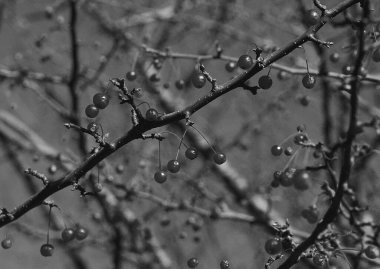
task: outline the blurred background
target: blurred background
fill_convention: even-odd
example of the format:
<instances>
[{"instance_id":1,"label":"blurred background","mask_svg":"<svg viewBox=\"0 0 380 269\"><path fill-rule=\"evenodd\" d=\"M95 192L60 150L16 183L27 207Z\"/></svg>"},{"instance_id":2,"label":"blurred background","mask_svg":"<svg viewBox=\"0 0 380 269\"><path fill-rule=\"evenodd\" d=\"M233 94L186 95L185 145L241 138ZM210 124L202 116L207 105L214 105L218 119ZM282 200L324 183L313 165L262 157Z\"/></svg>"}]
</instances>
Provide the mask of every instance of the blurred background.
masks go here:
<instances>
[{"instance_id":1,"label":"blurred background","mask_svg":"<svg viewBox=\"0 0 380 269\"><path fill-rule=\"evenodd\" d=\"M309 190L302 192L293 188L272 188L273 172L290 167L300 168L321 163L311 150L295 145L291 140L301 125L311 141L334 145L347 127L347 97L340 89L343 81L326 77L317 78L317 84L311 91L301 85L307 58L310 70L317 72L320 68L340 74L347 65L351 65L355 54L355 30L350 25L333 27L344 18L340 15L320 31L321 39L335 42L329 50L309 43L282 59L269 70L274 83L270 90L259 90L257 94L240 88L222 96L193 115L191 119L217 150L226 153L228 162L220 166L214 165L209 145L190 127L183 142L199 149L199 157L192 162L184 157L185 147L181 147L179 157L182 167L178 174L169 174L166 182L160 185L152 179L158 168L158 140L136 140L109 157L79 182L90 192L98 179L103 186L102 191L93 196L81 197L80 192L67 188L49 197L61 209L53 208L51 218L50 241L56 248L51 258L41 257L39 249L46 240L49 206L41 206L30 211L16 222L2 228L0 238L12 237L13 248L0 251L0 268L145 268L186 268L188 258L195 257L199 260L199 268L218 268L221 259L228 259L233 269L263 267L269 257L264 248L265 241L274 236L270 223L288 219L297 236L307 235L315 226L301 217L301 211L314 204L322 214L329 200L321 194L321 186L328 178L324 172L312 172ZM222 54L236 61L240 55L252 52L257 46L264 49L264 56L292 41L310 25L305 12L314 8L312 1L180 0L161 1L81 0L76 1L0 0L0 183L0 206L11 210L43 188L41 181L23 173L27 167L47 175L50 180L58 179L77 166L97 144L92 137L64 127L64 123L74 122L86 128L89 121L84 112L95 93L104 92L111 97L109 106L95 118L110 142L132 128L130 108L127 104L119 104L118 90L108 81L112 78L124 78L127 72L136 70L137 80L125 82L128 88L141 88L143 93L138 102L147 102L139 106L144 113L150 107L164 114L184 108L206 94L212 88L208 82L201 90L191 85L191 77L197 63L195 59L161 57L167 52L214 56L219 45L223 50ZM361 203L371 208L362 218L378 220L379 216L379 156L371 155L356 165L351 181ZM360 120L367 121L379 115L380 88L371 82L362 84ZM239 67L230 72L226 70L227 60L214 59L202 61L207 71L221 84L242 71ZM173 135L166 133L159 152L163 166L176 156L179 140ZM64 243L60 239L62 228L83 226L90 232L86 240ZM289 135L284 147L291 146L296 155L275 157L270 153L271 146L281 144ZM358 136L358 143L367 143L376 148L380 135L366 130ZM169 131L181 137L186 127L184 121L153 130L159 132ZM219 211L238 213L251 218L244 220L216 218ZM379 67L367 57L365 66L369 76L379 77ZM76 34L78 59L77 70L73 70L73 30ZM259 77L268 73L266 69L248 81L251 86L256 85ZM280 73L279 69L301 70L299 75ZM342 258L329 265L348 269ZM345 220L337 220L337 227L349 230ZM380 3L374 3L374 16L379 17ZM337 63L329 60L332 53L340 53ZM348 11L355 17L359 11L356 5ZM181 78L185 83L181 90L175 84ZM299 267L314 267L311 263L301 263ZM149 48L157 50L163 54L149 53ZM328 1L329 8L340 1ZM73 23L73 7L78 18Z\"/></svg>"}]
</instances>

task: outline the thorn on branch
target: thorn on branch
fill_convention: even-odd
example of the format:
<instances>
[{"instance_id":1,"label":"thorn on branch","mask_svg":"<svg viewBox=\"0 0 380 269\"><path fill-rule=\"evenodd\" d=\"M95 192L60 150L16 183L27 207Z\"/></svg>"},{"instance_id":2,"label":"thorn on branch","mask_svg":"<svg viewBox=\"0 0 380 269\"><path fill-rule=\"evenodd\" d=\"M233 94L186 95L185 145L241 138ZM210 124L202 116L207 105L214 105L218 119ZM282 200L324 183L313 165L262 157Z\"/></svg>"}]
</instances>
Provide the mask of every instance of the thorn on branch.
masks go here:
<instances>
[{"instance_id":1,"label":"thorn on branch","mask_svg":"<svg viewBox=\"0 0 380 269\"><path fill-rule=\"evenodd\" d=\"M39 171L33 170L30 168L26 168L28 169L24 170L25 173L35 177L41 180L42 182L45 186L48 185L49 181L47 177L43 174L38 172Z\"/></svg>"},{"instance_id":2,"label":"thorn on branch","mask_svg":"<svg viewBox=\"0 0 380 269\"><path fill-rule=\"evenodd\" d=\"M80 192L80 196L83 197L91 195L93 195L95 194L91 192L87 192L83 186L77 183L73 183L73 189L72 189L73 191L78 190Z\"/></svg>"},{"instance_id":3,"label":"thorn on branch","mask_svg":"<svg viewBox=\"0 0 380 269\"><path fill-rule=\"evenodd\" d=\"M141 138L144 140L147 139L156 139L160 141L164 140L166 138L164 137L163 137L161 133L153 133L149 134L143 134Z\"/></svg>"},{"instance_id":4,"label":"thorn on branch","mask_svg":"<svg viewBox=\"0 0 380 269\"><path fill-rule=\"evenodd\" d=\"M72 123L65 123L64 126L69 129L73 128L74 129L79 131L90 135L95 138L95 141L102 147L110 146L109 145L109 143L105 142L105 138L109 135L101 135L97 132L92 131Z\"/></svg>"},{"instance_id":5,"label":"thorn on branch","mask_svg":"<svg viewBox=\"0 0 380 269\"><path fill-rule=\"evenodd\" d=\"M217 86L216 83L216 79L212 78L210 74L205 70L205 66L202 64L201 63L199 67L200 69L200 70L204 75L208 81L212 84L212 90L210 91L214 92L215 91Z\"/></svg>"},{"instance_id":6,"label":"thorn on branch","mask_svg":"<svg viewBox=\"0 0 380 269\"><path fill-rule=\"evenodd\" d=\"M329 48L334 44L333 42L325 41L321 40L317 38L316 37L316 36L312 34L308 36L309 40L314 42L318 44L319 45L326 46L324 47Z\"/></svg>"}]
</instances>

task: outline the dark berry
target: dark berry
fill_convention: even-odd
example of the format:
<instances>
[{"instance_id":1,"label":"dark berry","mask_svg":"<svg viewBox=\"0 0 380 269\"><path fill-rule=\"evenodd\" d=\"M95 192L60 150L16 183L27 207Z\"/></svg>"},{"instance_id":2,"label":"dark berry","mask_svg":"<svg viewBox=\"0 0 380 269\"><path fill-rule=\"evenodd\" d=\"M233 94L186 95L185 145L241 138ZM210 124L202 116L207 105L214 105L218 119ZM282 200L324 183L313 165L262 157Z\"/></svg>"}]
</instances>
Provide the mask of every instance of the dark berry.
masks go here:
<instances>
[{"instance_id":1,"label":"dark berry","mask_svg":"<svg viewBox=\"0 0 380 269\"><path fill-rule=\"evenodd\" d=\"M279 254L282 250L282 243L280 239L278 238L273 238L268 240L267 240L265 244L265 250L268 254L273 255Z\"/></svg>"},{"instance_id":2,"label":"dark berry","mask_svg":"<svg viewBox=\"0 0 380 269\"><path fill-rule=\"evenodd\" d=\"M252 57L250 55L246 55L245 53L245 55L241 55L238 60L238 65L241 69L246 70L250 68L252 66L253 62Z\"/></svg>"},{"instance_id":3,"label":"dark berry","mask_svg":"<svg viewBox=\"0 0 380 269\"><path fill-rule=\"evenodd\" d=\"M163 86L164 89L169 89L170 88L170 84L168 83L164 83Z\"/></svg>"},{"instance_id":4,"label":"dark berry","mask_svg":"<svg viewBox=\"0 0 380 269\"><path fill-rule=\"evenodd\" d=\"M305 95L303 97L302 95L299 99L301 105L304 106L308 106L310 102L310 100L309 96Z\"/></svg>"},{"instance_id":5,"label":"dark berry","mask_svg":"<svg viewBox=\"0 0 380 269\"><path fill-rule=\"evenodd\" d=\"M342 71L343 74L348 75L352 74L353 70L353 67L349 65L345 65L347 66L343 66Z\"/></svg>"},{"instance_id":6,"label":"dark berry","mask_svg":"<svg viewBox=\"0 0 380 269\"><path fill-rule=\"evenodd\" d=\"M86 116L90 118L94 118L98 115L99 111L99 109L93 104L91 104L86 107L85 112Z\"/></svg>"},{"instance_id":7,"label":"dark berry","mask_svg":"<svg viewBox=\"0 0 380 269\"><path fill-rule=\"evenodd\" d=\"M280 186L280 184L279 180L274 179L273 181L272 179L271 186L272 188L276 188Z\"/></svg>"},{"instance_id":8,"label":"dark berry","mask_svg":"<svg viewBox=\"0 0 380 269\"><path fill-rule=\"evenodd\" d=\"M98 193L102 191L103 187L101 183L96 183L94 187L95 192Z\"/></svg>"},{"instance_id":9,"label":"dark berry","mask_svg":"<svg viewBox=\"0 0 380 269\"><path fill-rule=\"evenodd\" d=\"M151 108L146 111L146 115L145 115L147 120L149 121L153 121L157 120L158 116L158 114L157 110L156 110L152 108Z\"/></svg>"},{"instance_id":10,"label":"dark berry","mask_svg":"<svg viewBox=\"0 0 380 269\"><path fill-rule=\"evenodd\" d=\"M331 62L335 63L339 61L340 57L339 53L335 52L331 54L329 58Z\"/></svg>"},{"instance_id":11,"label":"dark berry","mask_svg":"<svg viewBox=\"0 0 380 269\"><path fill-rule=\"evenodd\" d=\"M13 243L11 239L10 238L6 238L1 241L1 245L3 249L8 249L12 247L12 243Z\"/></svg>"},{"instance_id":12,"label":"dark berry","mask_svg":"<svg viewBox=\"0 0 380 269\"><path fill-rule=\"evenodd\" d=\"M318 209L314 206L312 206L307 209L302 210L301 215L304 218L311 224L313 224L317 222L319 218L319 213Z\"/></svg>"},{"instance_id":13,"label":"dark berry","mask_svg":"<svg viewBox=\"0 0 380 269\"><path fill-rule=\"evenodd\" d=\"M202 73L196 72L192 75L192 80L191 78L192 83L194 86L194 87L198 88L202 88L206 83L206 78Z\"/></svg>"},{"instance_id":14,"label":"dark berry","mask_svg":"<svg viewBox=\"0 0 380 269\"><path fill-rule=\"evenodd\" d=\"M99 128L98 124L94 122L90 122L87 126L87 130L91 132L92 133L97 133L97 132Z\"/></svg>"},{"instance_id":15,"label":"dark berry","mask_svg":"<svg viewBox=\"0 0 380 269\"><path fill-rule=\"evenodd\" d=\"M160 184L165 182L167 179L167 174L163 171L157 171L154 175L154 179L157 183L161 183Z\"/></svg>"},{"instance_id":16,"label":"dark berry","mask_svg":"<svg viewBox=\"0 0 380 269\"><path fill-rule=\"evenodd\" d=\"M310 9L309 11L308 9L306 16L306 20L308 24L313 25L317 23L319 19L319 15L317 11L314 9Z\"/></svg>"},{"instance_id":17,"label":"dark berry","mask_svg":"<svg viewBox=\"0 0 380 269\"><path fill-rule=\"evenodd\" d=\"M61 237L64 242L68 242L74 239L75 237L75 233L74 229L70 228L66 228L62 231L61 236Z\"/></svg>"},{"instance_id":18,"label":"dark berry","mask_svg":"<svg viewBox=\"0 0 380 269\"><path fill-rule=\"evenodd\" d=\"M313 88L316 82L316 80L314 76L310 74L307 74L303 77L302 82L303 86L308 89L309 89Z\"/></svg>"},{"instance_id":19,"label":"dark berry","mask_svg":"<svg viewBox=\"0 0 380 269\"><path fill-rule=\"evenodd\" d=\"M160 80L160 76L159 78L158 74L154 73L155 74L152 74L149 78L150 81L156 83L154 82L159 82Z\"/></svg>"},{"instance_id":20,"label":"dark berry","mask_svg":"<svg viewBox=\"0 0 380 269\"><path fill-rule=\"evenodd\" d=\"M258 83L259 87L265 90L271 88L273 82L270 76L266 75L265 76L261 76L258 81Z\"/></svg>"},{"instance_id":21,"label":"dark berry","mask_svg":"<svg viewBox=\"0 0 380 269\"><path fill-rule=\"evenodd\" d=\"M297 170L293 178L294 187L298 190L303 191L307 190L309 187L310 178L310 174L305 170Z\"/></svg>"},{"instance_id":22,"label":"dark berry","mask_svg":"<svg viewBox=\"0 0 380 269\"><path fill-rule=\"evenodd\" d=\"M53 255L54 251L54 246L50 244L43 244L40 249L40 251L41 255L45 257L49 257Z\"/></svg>"},{"instance_id":23,"label":"dark berry","mask_svg":"<svg viewBox=\"0 0 380 269\"><path fill-rule=\"evenodd\" d=\"M98 93L93 96L93 103L97 108L102 109L106 108L108 106L109 102L109 96L103 93Z\"/></svg>"},{"instance_id":24,"label":"dark berry","mask_svg":"<svg viewBox=\"0 0 380 269\"><path fill-rule=\"evenodd\" d=\"M177 173L180 169L181 165L180 164L177 160L170 160L167 164L167 168L169 172L173 173Z\"/></svg>"},{"instance_id":25,"label":"dark berry","mask_svg":"<svg viewBox=\"0 0 380 269\"><path fill-rule=\"evenodd\" d=\"M218 152L220 153L214 153L213 158L214 162L219 165L220 165L226 162L226 158L225 154Z\"/></svg>"},{"instance_id":26,"label":"dark berry","mask_svg":"<svg viewBox=\"0 0 380 269\"><path fill-rule=\"evenodd\" d=\"M285 155L287 156L291 156L293 153L293 149L291 147L287 147L284 152Z\"/></svg>"},{"instance_id":27,"label":"dark berry","mask_svg":"<svg viewBox=\"0 0 380 269\"><path fill-rule=\"evenodd\" d=\"M88 232L87 229L86 229L82 227L78 227L75 231L75 238L78 240L83 240L88 236Z\"/></svg>"},{"instance_id":28,"label":"dark berry","mask_svg":"<svg viewBox=\"0 0 380 269\"><path fill-rule=\"evenodd\" d=\"M187 262L188 267L191 268L196 268L198 266L199 262L197 258L190 258Z\"/></svg>"},{"instance_id":29,"label":"dark berry","mask_svg":"<svg viewBox=\"0 0 380 269\"><path fill-rule=\"evenodd\" d=\"M379 254L379 250L376 246L372 245L368 245L365 249L364 252L366 256L370 259L375 259L379 257L380 253Z\"/></svg>"},{"instance_id":30,"label":"dark berry","mask_svg":"<svg viewBox=\"0 0 380 269\"><path fill-rule=\"evenodd\" d=\"M281 173L280 180L280 184L285 187L291 186L293 183L293 179L295 172L296 174L296 169L294 168L287 168Z\"/></svg>"},{"instance_id":31,"label":"dark berry","mask_svg":"<svg viewBox=\"0 0 380 269\"><path fill-rule=\"evenodd\" d=\"M185 155L188 159L193 160L196 158L197 158L198 154L198 150L196 148L190 147L186 149L185 154Z\"/></svg>"},{"instance_id":32,"label":"dark berry","mask_svg":"<svg viewBox=\"0 0 380 269\"><path fill-rule=\"evenodd\" d=\"M271 148L271 151L272 155L276 156L280 156L282 154L283 150L281 146L277 145L273 145Z\"/></svg>"},{"instance_id":33,"label":"dark berry","mask_svg":"<svg viewBox=\"0 0 380 269\"><path fill-rule=\"evenodd\" d=\"M277 77L279 80L286 80L290 78L291 77L290 73L289 73L285 71L281 70L282 71L278 72Z\"/></svg>"},{"instance_id":34,"label":"dark berry","mask_svg":"<svg viewBox=\"0 0 380 269\"><path fill-rule=\"evenodd\" d=\"M154 69L160 70L162 67L162 63L160 59L157 58L153 60L153 66L156 68Z\"/></svg>"},{"instance_id":35,"label":"dark berry","mask_svg":"<svg viewBox=\"0 0 380 269\"><path fill-rule=\"evenodd\" d=\"M372 55L372 60L375 62L380 62L380 46L378 47L374 50L374 51Z\"/></svg>"},{"instance_id":36,"label":"dark berry","mask_svg":"<svg viewBox=\"0 0 380 269\"><path fill-rule=\"evenodd\" d=\"M229 269L230 268L230 264L228 260L222 260L220 263L220 269Z\"/></svg>"},{"instance_id":37,"label":"dark berry","mask_svg":"<svg viewBox=\"0 0 380 269\"><path fill-rule=\"evenodd\" d=\"M236 69L236 65L237 66L235 62L228 62L225 66L226 71L231 72L232 72Z\"/></svg>"},{"instance_id":38,"label":"dark berry","mask_svg":"<svg viewBox=\"0 0 380 269\"><path fill-rule=\"evenodd\" d=\"M294 143L298 145L301 145L308 141L308 139L306 135L302 133L298 133L294 138Z\"/></svg>"},{"instance_id":39,"label":"dark berry","mask_svg":"<svg viewBox=\"0 0 380 269\"><path fill-rule=\"evenodd\" d=\"M134 81L137 77L137 75L135 71L130 71L126 73L126 76L127 80L132 81Z\"/></svg>"},{"instance_id":40,"label":"dark berry","mask_svg":"<svg viewBox=\"0 0 380 269\"><path fill-rule=\"evenodd\" d=\"M273 179L279 181L281 177L282 172L280 171L275 171L273 174Z\"/></svg>"},{"instance_id":41,"label":"dark berry","mask_svg":"<svg viewBox=\"0 0 380 269\"><path fill-rule=\"evenodd\" d=\"M137 98L141 98L143 95L143 90L140 88L133 88L131 91L131 95L132 95Z\"/></svg>"},{"instance_id":42,"label":"dark berry","mask_svg":"<svg viewBox=\"0 0 380 269\"><path fill-rule=\"evenodd\" d=\"M178 79L175 83L176 88L179 90L183 89L185 85L185 81L181 79L179 81Z\"/></svg>"}]
</instances>

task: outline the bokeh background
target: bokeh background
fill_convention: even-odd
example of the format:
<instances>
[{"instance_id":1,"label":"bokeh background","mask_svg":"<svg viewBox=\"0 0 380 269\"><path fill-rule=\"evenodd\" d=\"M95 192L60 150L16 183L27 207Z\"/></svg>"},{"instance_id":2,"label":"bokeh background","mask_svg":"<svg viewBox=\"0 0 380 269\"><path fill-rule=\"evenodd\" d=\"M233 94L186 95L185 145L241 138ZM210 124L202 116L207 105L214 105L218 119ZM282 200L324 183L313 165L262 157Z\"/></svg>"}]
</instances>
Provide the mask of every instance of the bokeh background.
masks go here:
<instances>
[{"instance_id":1,"label":"bokeh background","mask_svg":"<svg viewBox=\"0 0 380 269\"><path fill-rule=\"evenodd\" d=\"M318 162L310 151L300 148L296 157L289 164L289 157L273 157L269 149L296 132L298 126L303 125L311 141L334 144L346 128L347 114L347 99L339 89L340 81L326 78L322 83L320 78L312 91L301 86L302 75L292 75L286 80L278 79L278 70L274 66L270 72L274 82L271 89L254 95L249 90L237 89L219 98L196 113L191 118L214 147L227 155L228 163L219 168L213 164L208 146L194 130L189 129L184 143L202 148L203 152L195 161L185 160L183 147L178 157L184 164L178 174L169 176L168 181L161 185L152 179L158 168L158 142L151 140L134 141L108 158L99 170L100 179L105 189L96 196L80 197L79 192L67 188L51 197L61 210L53 209L51 233L51 241L55 248L54 257L44 258L39 253L40 246L45 242L48 223L47 206L35 208L14 223L1 228L0 237L10 236L14 241L12 249L0 251L0 268L186 268L186 261L192 256L200 260L199 268L218 268L221 260L227 258L235 269L263 267L269 256L264 251L265 241L273 236L268 229L268 217L281 222L287 218L294 229L306 234L315 227L300 217L302 209L316 203L322 213L328 201L320 195L320 186L328 177L323 173L313 172L311 186L305 193L289 188L270 188L273 172L291 166L303 167ZM77 28L80 66L77 89L81 125L88 126L84 111L96 92L107 92L111 97L111 104L96 118L111 141L125 133L131 126L129 106L119 104L117 89L108 82L112 78L124 78L127 71L136 70L138 77L134 82L127 82L128 88L139 87L145 94L139 99L162 113L170 113L192 103L212 88L208 83L203 89L193 88L190 79L197 62L192 59L160 59L162 68L158 69L152 65L153 57L144 51L142 45L159 50L203 55L214 54L216 43L223 47L223 54L236 58L258 46L264 48L266 56L273 48L284 46L307 28L304 10L313 8L312 1L181 0L159 1L83 0L76 3L78 14ZM89 151L97 144L89 136L83 145L77 131L64 128L72 101L67 84L71 72L70 17L69 1L15 0L0 0L0 160L0 206L11 210L43 188L40 180L25 175L23 169L31 168L46 174L50 180L58 179L84 158L80 145ZM320 31L321 38L335 43L331 49L320 49L309 43L279 61L283 66L304 69L306 56L311 70L316 70L325 63L329 71L339 72L353 60L355 28L327 26ZM140 197L127 197L109 181L110 176L116 182L157 196L165 201L186 202L210 210L225 206L234 211L254 215L256 209L264 223L250 223L239 221L204 218L186 210L167 211L162 205ZM379 216L379 156L371 155L354 171L351 182L361 202L371 207L364 217L377 220ZM380 88L373 83L363 83L361 93L362 101L361 120L368 121L375 115L379 116ZM87 228L90 234L86 240L62 244L59 234L65 225L73 228L77 223ZM237 69L232 73L225 71L226 60L203 61L210 74L221 84L242 70ZM179 141L172 135L166 135L167 139L160 143L162 164L175 157ZM358 136L358 141L377 146L379 139L375 132L367 130ZM184 121L161 128L156 132L169 131L181 136L184 130ZM379 66L368 59L365 65L370 75L379 75ZM341 58L337 64L327 60L333 52L339 52ZM179 90L174 85L179 78L186 81L185 87ZM348 268L347 264L340 259L330 267ZM267 69L250 80L250 85L256 85L259 76L268 73ZM380 4L374 2L374 16L380 17ZM86 188L91 189L88 176L80 181ZM152 82L148 79L154 73L160 77L160 82ZM331 112L326 116L326 91ZM331 120L331 128L325 132L326 119ZM348 11L355 16L359 8L353 7ZM327 1L329 7L340 1ZM141 104L142 112L148 108L147 104ZM129 221L120 221L119 214ZM53 75L56 81L48 81ZM314 267L306 263L302 267ZM96 176L98 169L92 169ZM169 88L162 87L168 82Z\"/></svg>"}]
</instances>

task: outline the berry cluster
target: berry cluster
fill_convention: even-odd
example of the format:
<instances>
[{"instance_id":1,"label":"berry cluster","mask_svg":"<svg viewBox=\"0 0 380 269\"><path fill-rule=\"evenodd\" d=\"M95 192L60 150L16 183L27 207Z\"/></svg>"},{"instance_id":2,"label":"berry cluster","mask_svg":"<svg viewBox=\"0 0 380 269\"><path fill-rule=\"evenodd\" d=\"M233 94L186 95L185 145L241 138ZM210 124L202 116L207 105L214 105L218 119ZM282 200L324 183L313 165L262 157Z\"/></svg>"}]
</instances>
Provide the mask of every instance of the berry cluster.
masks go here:
<instances>
[{"instance_id":1,"label":"berry cluster","mask_svg":"<svg viewBox=\"0 0 380 269\"><path fill-rule=\"evenodd\" d=\"M88 105L85 110L86 117L93 118L97 117L98 114L100 109L104 109L109 105L110 97L106 94L102 93L98 93L93 96L93 104Z\"/></svg>"}]
</instances>

